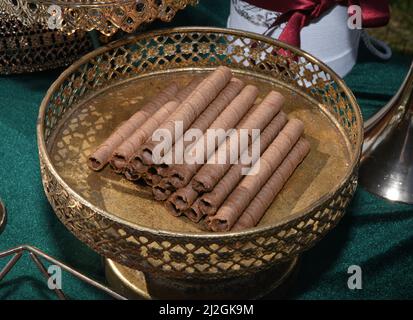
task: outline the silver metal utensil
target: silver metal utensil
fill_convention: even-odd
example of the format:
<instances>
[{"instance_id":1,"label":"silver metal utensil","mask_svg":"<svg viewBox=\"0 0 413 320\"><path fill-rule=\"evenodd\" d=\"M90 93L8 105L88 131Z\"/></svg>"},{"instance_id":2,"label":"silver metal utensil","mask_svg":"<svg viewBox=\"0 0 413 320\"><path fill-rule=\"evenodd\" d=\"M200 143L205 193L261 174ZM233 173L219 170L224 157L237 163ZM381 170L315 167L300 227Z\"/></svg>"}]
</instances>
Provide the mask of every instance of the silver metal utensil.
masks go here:
<instances>
[{"instance_id":1,"label":"silver metal utensil","mask_svg":"<svg viewBox=\"0 0 413 320\"><path fill-rule=\"evenodd\" d=\"M7 216L6 209L3 202L0 199L0 234L3 231L7 221Z\"/></svg>"},{"instance_id":2,"label":"silver metal utensil","mask_svg":"<svg viewBox=\"0 0 413 320\"><path fill-rule=\"evenodd\" d=\"M359 177L360 183L366 190L389 200L413 204L413 62L407 76L398 92L387 105L386 105L374 116L365 123L365 137Z\"/></svg>"}]
</instances>

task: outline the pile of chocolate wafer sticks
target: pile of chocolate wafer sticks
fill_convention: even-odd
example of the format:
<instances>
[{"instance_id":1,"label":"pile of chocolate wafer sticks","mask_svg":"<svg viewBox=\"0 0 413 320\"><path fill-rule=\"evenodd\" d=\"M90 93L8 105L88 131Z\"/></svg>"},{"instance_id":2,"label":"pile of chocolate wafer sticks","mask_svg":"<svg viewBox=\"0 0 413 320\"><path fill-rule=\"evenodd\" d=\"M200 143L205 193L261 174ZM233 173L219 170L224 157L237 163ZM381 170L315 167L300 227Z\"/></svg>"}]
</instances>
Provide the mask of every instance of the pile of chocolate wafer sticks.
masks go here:
<instances>
[{"instance_id":1,"label":"pile of chocolate wafer sticks","mask_svg":"<svg viewBox=\"0 0 413 320\"><path fill-rule=\"evenodd\" d=\"M109 162L115 172L122 174L131 181L142 179L151 187L156 200L163 201L173 216L185 215L194 222L199 222L205 218L206 225L213 231L236 231L256 226L277 195L294 171L310 151L310 143L302 137L304 129L303 123L297 119L289 119L281 109L285 99L279 92L270 91L263 100L258 102L258 88L252 85L245 85L241 80L234 77L230 69L226 67L219 67L202 80L194 80L181 90L174 82L167 87L120 126L103 142L89 158L89 166L92 170L99 171ZM223 130L231 135L214 135L214 147L208 146L210 130ZM170 132L169 139L155 138L155 132ZM241 143L241 130L247 133L247 142ZM195 157L195 152L197 161L186 161L188 155ZM186 135L190 132L201 132L197 135L193 134L190 140ZM258 157L251 156L254 150L258 150ZM219 158L225 161L211 161ZM259 137L253 133L260 132ZM248 161L237 161L242 158ZM203 150L201 156L198 150Z\"/></svg>"}]
</instances>

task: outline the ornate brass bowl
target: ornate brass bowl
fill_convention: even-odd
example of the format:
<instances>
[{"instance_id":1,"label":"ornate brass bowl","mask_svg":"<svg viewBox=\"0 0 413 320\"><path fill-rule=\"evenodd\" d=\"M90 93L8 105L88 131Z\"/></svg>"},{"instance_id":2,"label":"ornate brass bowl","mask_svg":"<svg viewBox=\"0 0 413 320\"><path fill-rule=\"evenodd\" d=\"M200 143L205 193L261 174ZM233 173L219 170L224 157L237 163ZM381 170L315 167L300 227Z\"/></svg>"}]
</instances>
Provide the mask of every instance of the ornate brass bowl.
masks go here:
<instances>
[{"instance_id":1,"label":"ornate brass bowl","mask_svg":"<svg viewBox=\"0 0 413 320\"><path fill-rule=\"evenodd\" d=\"M6 74L41 71L69 65L86 53L91 51L93 47L91 42L85 32L81 31L68 35L56 30L50 30L37 23L26 26L19 20L5 13L0 10L0 74Z\"/></svg>"},{"instance_id":2,"label":"ornate brass bowl","mask_svg":"<svg viewBox=\"0 0 413 320\"><path fill-rule=\"evenodd\" d=\"M358 165L363 137L362 118L355 98L341 79L322 63L306 53L279 42L254 34L226 29L193 27L157 31L117 41L88 54L64 71L49 90L41 105L37 129L41 171L45 192L59 219L80 239L103 256L112 259L107 262L109 280L124 291L132 290L146 297L225 297L225 292L231 297L257 297L280 283L291 271L299 255L317 242L338 223L356 189ZM294 174L257 227L242 232L210 233L185 218L172 218L162 205L152 200L149 190L143 186L137 186L115 174L108 168L99 173L91 172L86 165L87 156L118 124L126 119L145 101L173 80L182 84L220 65L227 65L239 77L258 86L262 96L272 88L281 91L286 97L285 112L303 120L312 148L310 155ZM287 57L276 53L285 48L292 53Z\"/></svg>"},{"instance_id":3,"label":"ornate brass bowl","mask_svg":"<svg viewBox=\"0 0 413 320\"><path fill-rule=\"evenodd\" d=\"M126 32L133 32L143 23L151 22L157 19L164 21L171 21L177 12L183 9L189 4L195 5L198 0L98 0L63 0L59 1L39 0L2 0L0 4L0 8L9 14L17 16L25 24L40 23L44 26L49 26L50 23L59 25L58 29L66 33L70 34L77 30L89 31L92 30L97 30L108 36L113 35L116 31L120 29ZM56 24L55 18L62 18L62 23Z\"/></svg>"}]
</instances>

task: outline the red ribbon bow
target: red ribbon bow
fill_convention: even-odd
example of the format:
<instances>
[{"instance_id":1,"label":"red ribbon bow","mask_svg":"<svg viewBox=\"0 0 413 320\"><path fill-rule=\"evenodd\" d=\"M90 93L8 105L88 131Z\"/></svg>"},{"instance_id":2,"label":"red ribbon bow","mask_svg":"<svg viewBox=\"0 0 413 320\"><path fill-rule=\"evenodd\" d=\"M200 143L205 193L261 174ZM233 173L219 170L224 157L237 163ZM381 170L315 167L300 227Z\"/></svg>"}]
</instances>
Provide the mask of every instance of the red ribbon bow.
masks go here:
<instances>
[{"instance_id":1,"label":"red ribbon bow","mask_svg":"<svg viewBox=\"0 0 413 320\"><path fill-rule=\"evenodd\" d=\"M336 5L343 5L347 6L354 5L359 5L361 8L363 27L379 27L387 24L390 16L389 9L388 0L291 0L287 1L283 0L243 0L257 7L263 8L268 10L282 13L280 17L274 22L273 27L287 21L286 26L278 39L294 46L300 47L300 32L302 28L310 23L310 21L319 17L329 9Z\"/></svg>"}]
</instances>

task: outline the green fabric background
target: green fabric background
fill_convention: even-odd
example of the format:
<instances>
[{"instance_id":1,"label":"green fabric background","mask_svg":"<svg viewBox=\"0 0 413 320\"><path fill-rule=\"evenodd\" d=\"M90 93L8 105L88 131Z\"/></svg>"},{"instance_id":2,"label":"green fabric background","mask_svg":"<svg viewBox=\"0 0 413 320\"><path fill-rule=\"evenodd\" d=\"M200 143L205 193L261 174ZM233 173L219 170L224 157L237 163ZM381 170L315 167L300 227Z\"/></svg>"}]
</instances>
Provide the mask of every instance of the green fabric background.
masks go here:
<instances>
[{"instance_id":1,"label":"green fabric background","mask_svg":"<svg viewBox=\"0 0 413 320\"><path fill-rule=\"evenodd\" d=\"M315 247L303 255L300 271L287 297L297 299L328 299L413 298L413 206L390 203L371 195L359 188L344 218L337 228ZM100 257L72 236L56 218L42 190L37 152L35 127L39 105L46 91L62 70L56 70L50 72L0 77L0 194L8 209L9 221L4 233L0 235L0 251L22 244L31 244L62 260L100 281L104 281L102 262ZM411 57L395 54L391 60L386 62L378 61L362 48L358 64L345 80L356 95L366 117L370 116L395 93L407 71ZM56 298L26 255L16 267L0 284L0 299L41 299ZM224 26L229 12L229 1L201 0L201 6L190 8L178 14L172 25L195 25ZM106 296L66 275L63 280L63 289L70 297L80 299L98 299ZM354 264L363 267L363 290L352 291L347 288L347 268ZM154 23L151 28L164 27L165 23ZM4 258L0 263L0 267L6 264Z\"/></svg>"}]
</instances>

